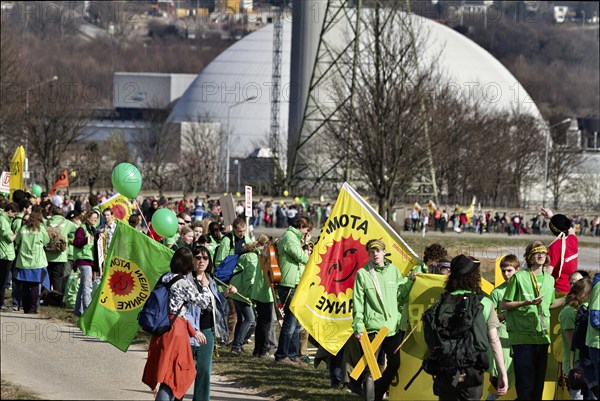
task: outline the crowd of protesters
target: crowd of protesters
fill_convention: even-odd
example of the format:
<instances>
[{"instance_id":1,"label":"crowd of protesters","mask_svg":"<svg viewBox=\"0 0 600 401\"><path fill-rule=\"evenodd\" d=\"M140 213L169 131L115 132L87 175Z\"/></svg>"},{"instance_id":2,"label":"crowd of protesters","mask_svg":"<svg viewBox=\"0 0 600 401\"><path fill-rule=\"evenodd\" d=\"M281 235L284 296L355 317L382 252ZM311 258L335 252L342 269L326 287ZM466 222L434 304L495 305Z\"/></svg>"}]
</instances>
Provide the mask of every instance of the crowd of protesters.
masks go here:
<instances>
[{"instance_id":1,"label":"crowd of protesters","mask_svg":"<svg viewBox=\"0 0 600 401\"><path fill-rule=\"evenodd\" d=\"M325 224L333 205L308 204L304 202L266 201L261 199L253 204L252 216L245 217L245 206L240 202L235 206L237 217L231 226L224 225L218 200L187 197L177 200L153 197L141 200L128 221L131 226L176 251L181 262L173 263L167 281L177 274L190 273L185 286L188 298L198 300L187 309L178 309L179 299L170 308L183 324L177 338L190 337L189 346L178 343L179 350L188 356L180 361L198 374L184 377L188 387L195 381L194 399L204 399L210 395L211 358L213 346L228 346L232 355L246 354L251 335L255 334L253 357L273 359L275 363L298 366L306 363L308 335L288 307L313 247L310 233L313 227ZM112 240L116 224L111 210L98 205L112 193L70 197L58 191L52 198L43 192L39 198L18 190L11 201L0 199L0 278L2 309L35 314L40 303L69 305L79 317L90 304L92 291L104 270L97 249L107 249ZM525 267L543 279L546 271L551 284L543 308L563 306L554 302L553 287L558 292L579 291L583 294L568 297L569 329L579 306L590 297L591 284L572 286L578 273L585 280L586 272L577 271L576 247L576 234L600 236L600 218L554 216L547 208L526 222L522 214L475 213L471 221L458 208L450 216L444 209L420 210L415 208L406 219L405 229L415 231L421 229L507 233L511 235L554 233L558 238L547 247L541 240L530 243L525 252ZM506 278L508 292L496 301L500 320L506 319L509 339L516 327L514 318L522 308L529 307L538 314L539 298L523 298L518 286L523 284L529 276L519 272L519 259L511 254L513 274L520 280ZM166 336L163 342L156 340L143 379L156 393L158 398L172 399L181 396L185 390L178 382L164 379L172 376L162 365L164 349L169 347ZM273 294L261 269L258 255L275 239L262 236L256 240L246 221L253 227L275 227L287 229L276 246L283 278ZM533 372L521 350L544 346L535 368L543 372L542 359L547 357L547 342L532 344L516 342L512 337L517 393L540 396L537 376L524 380L522 376ZM442 246L434 244L426 248L423 263L406 279L402 297L391 303L408 308L406 296L417 272L452 274L452 263ZM345 388L368 397L368 375L355 382L342 372L341 357L327 355L332 388ZM575 358L564 362L563 370L566 375L579 368L585 373L586 391L572 392L573 398L597 396L597 364ZM152 230L152 216L159 208L168 208L176 214L179 230L174 236L163 239ZM238 255L235 272L240 274L228 284L219 283L213 275L216 267L230 255ZM384 242L368 242L367 251L380 268L387 266ZM274 304L278 297L284 312L280 337L276 337ZM410 327L399 307L398 345ZM4 305L4 291L12 288L12 306ZM381 400L388 387L376 385L376 398ZM592 338L589 351L595 356L600 345ZM507 380L505 376L501 377L502 393L506 390ZM66 246L60 247L59 236L67 239ZM65 301L70 290L73 299L71 304ZM352 348L348 343L340 355ZM599 313L590 303L591 313ZM536 317L543 324L544 316ZM381 352L380 361L386 358Z\"/></svg>"},{"instance_id":2,"label":"crowd of protesters","mask_svg":"<svg viewBox=\"0 0 600 401\"><path fill-rule=\"evenodd\" d=\"M463 232L506 234L510 236L515 235L530 234L543 235L550 234L548 223L538 212L530 217L525 217L524 213L511 213L492 211L477 211L470 216L460 208L456 208L449 214L446 209L437 208L432 210L424 208L413 207L404 221L404 231L411 232L426 232L431 231L445 233L446 231ZM575 214L570 217L576 234L580 236L600 236L600 215L588 216Z\"/></svg>"}]
</instances>

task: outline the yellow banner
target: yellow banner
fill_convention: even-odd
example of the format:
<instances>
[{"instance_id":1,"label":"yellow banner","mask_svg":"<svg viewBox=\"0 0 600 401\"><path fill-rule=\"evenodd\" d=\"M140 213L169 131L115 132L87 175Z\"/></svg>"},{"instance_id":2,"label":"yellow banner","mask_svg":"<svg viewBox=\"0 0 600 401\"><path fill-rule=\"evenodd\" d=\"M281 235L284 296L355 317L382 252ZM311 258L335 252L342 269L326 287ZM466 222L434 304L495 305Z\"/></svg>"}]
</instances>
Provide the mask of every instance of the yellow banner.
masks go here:
<instances>
[{"instance_id":1,"label":"yellow banner","mask_svg":"<svg viewBox=\"0 0 600 401\"><path fill-rule=\"evenodd\" d=\"M103 202L99 205L102 212L109 207L112 209L113 215L115 218L120 220L127 224L129 218L132 213L132 206L128 198L118 193Z\"/></svg>"},{"instance_id":2,"label":"yellow banner","mask_svg":"<svg viewBox=\"0 0 600 401\"><path fill-rule=\"evenodd\" d=\"M12 196L15 190L24 190L24 179L25 157L25 151L22 145L16 149L10 164L10 176L9 180L10 194L10 199L12 199Z\"/></svg>"},{"instance_id":3,"label":"yellow banner","mask_svg":"<svg viewBox=\"0 0 600 401\"><path fill-rule=\"evenodd\" d=\"M416 328L401 349L401 365L398 372L399 381L390 387L390 400L408 400L412 399L427 400L436 400L439 398L433 394L433 383L432 376L422 371L408 389L403 390L407 383L417 372L420 368L423 360L427 353L427 346L424 339L422 327L421 316L440 296L444 290L446 275L418 274L414 282L409 295L409 308L403 312L409 314L409 321L412 327ZM558 318L560 307L551 311L551 327L550 334L552 345L549 349L547 370L543 396L543 400L562 399L564 395L563 390L556 385L559 373L559 366L557 361L560 357L557 350L562 348ZM508 394L497 399L515 399L516 395L515 388L511 387ZM489 294L488 290L493 289L493 285L482 278L482 290ZM482 399L486 399L488 387L488 375L486 374Z\"/></svg>"},{"instance_id":4,"label":"yellow banner","mask_svg":"<svg viewBox=\"0 0 600 401\"><path fill-rule=\"evenodd\" d=\"M344 183L330 216L323 227L318 241L315 245L293 299L290 308L302 325L326 350L335 355L353 333L352 325L352 308L351 303L356 272L366 264L369 258L365 245L369 239L382 239L386 245L390 260L405 275L419 262L419 258L397 234L350 185Z\"/></svg>"}]
</instances>

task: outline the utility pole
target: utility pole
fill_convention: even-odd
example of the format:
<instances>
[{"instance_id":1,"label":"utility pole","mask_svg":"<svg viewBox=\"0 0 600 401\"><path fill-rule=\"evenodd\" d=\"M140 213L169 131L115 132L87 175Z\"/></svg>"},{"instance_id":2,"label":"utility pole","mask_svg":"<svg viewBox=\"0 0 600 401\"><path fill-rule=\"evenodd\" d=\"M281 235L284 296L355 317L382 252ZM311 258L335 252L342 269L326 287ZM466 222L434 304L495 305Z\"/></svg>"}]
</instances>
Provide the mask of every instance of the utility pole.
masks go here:
<instances>
[{"instance_id":1,"label":"utility pole","mask_svg":"<svg viewBox=\"0 0 600 401\"><path fill-rule=\"evenodd\" d=\"M272 70L271 104L270 123L270 132L269 145L272 150L274 158L277 159L279 155L280 116L281 71L282 49L282 37L283 25L282 21L283 3L281 0L277 6L272 7L273 39Z\"/></svg>"}]
</instances>

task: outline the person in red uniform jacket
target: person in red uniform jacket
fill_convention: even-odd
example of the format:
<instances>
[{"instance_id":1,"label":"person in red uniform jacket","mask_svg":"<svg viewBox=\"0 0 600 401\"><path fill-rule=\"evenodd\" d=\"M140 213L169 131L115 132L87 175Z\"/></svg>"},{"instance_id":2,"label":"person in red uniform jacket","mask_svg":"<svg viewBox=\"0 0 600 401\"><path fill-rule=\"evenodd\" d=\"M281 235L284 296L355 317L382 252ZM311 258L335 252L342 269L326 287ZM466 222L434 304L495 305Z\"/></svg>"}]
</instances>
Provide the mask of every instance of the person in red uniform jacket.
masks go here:
<instances>
[{"instance_id":1,"label":"person in red uniform jacket","mask_svg":"<svg viewBox=\"0 0 600 401\"><path fill-rule=\"evenodd\" d=\"M543 216L550 219L549 228L557 237L548 247L548 255L550 259L549 266L552 270L551 273L555 280L555 288L558 292L569 293L570 287L569 276L578 269L578 239L574 231L571 220L564 215L560 214L554 214L550 209L542 208L541 212Z\"/></svg>"}]
</instances>

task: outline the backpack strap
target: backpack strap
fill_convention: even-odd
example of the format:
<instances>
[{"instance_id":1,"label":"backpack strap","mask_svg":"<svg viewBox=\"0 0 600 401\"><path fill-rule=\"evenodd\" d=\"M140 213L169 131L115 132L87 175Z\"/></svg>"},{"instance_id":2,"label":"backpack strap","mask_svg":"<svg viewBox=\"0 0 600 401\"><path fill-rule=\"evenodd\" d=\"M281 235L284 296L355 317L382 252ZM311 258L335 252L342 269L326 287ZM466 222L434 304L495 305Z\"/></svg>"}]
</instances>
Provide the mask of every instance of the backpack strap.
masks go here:
<instances>
[{"instance_id":1,"label":"backpack strap","mask_svg":"<svg viewBox=\"0 0 600 401\"><path fill-rule=\"evenodd\" d=\"M167 288L170 293L171 286L173 285L180 280L184 279L184 277L178 274L176 276L171 279L168 283L164 284L162 284L162 279L163 275L159 280L159 282ZM173 323L181 312L181 311L186 304L187 304L187 300L182 303L182 304L178 310L174 317L169 319L171 326Z\"/></svg>"},{"instance_id":2,"label":"backpack strap","mask_svg":"<svg viewBox=\"0 0 600 401\"><path fill-rule=\"evenodd\" d=\"M369 270L370 274L375 286L378 299L383 309L386 320L390 317L385 307L379 281L376 275L373 267L371 263L369 266Z\"/></svg>"}]
</instances>

